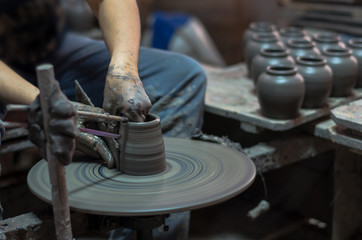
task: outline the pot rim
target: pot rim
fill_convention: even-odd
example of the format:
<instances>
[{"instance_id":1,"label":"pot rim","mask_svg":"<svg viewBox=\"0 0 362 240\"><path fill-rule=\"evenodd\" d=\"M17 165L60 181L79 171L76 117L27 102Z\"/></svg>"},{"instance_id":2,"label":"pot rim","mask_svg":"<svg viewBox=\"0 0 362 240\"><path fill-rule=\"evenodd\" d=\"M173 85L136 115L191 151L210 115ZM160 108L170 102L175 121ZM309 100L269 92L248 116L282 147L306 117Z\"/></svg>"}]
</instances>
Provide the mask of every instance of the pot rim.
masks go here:
<instances>
[{"instance_id":1,"label":"pot rim","mask_svg":"<svg viewBox=\"0 0 362 240\"><path fill-rule=\"evenodd\" d=\"M289 55L289 50L284 48L263 48L260 50L260 54L263 56L270 57L285 57Z\"/></svg>"},{"instance_id":2,"label":"pot rim","mask_svg":"<svg viewBox=\"0 0 362 240\"><path fill-rule=\"evenodd\" d=\"M287 41L287 46L289 47L296 48L311 49L315 47L315 43L308 40L304 38L298 38L296 39L291 39Z\"/></svg>"},{"instance_id":3,"label":"pot rim","mask_svg":"<svg viewBox=\"0 0 362 240\"><path fill-rule=\"evenodd\" d=\"M146 127L152 126L160 123L160 117L157 115L152 113L148 113L148 116L147 114L146 119L150 119L150 120L143 122L129 122L127 123L129 126Z\"/></svg>"},{"instance_id":4,"label":"pot rim","mask_svg":"<svg viewBox=\"0 0 362 240\"><path fill-rule=\"evenodd\" d=\"M294 27L287 27L285 28L280 29L280 33L282 36L293 37L302 37L306 35L305 29L304 31L302 28Z\"/></svg>"},{"instance_id":5,"label":"pot rim","mask_svg":"<svg viewBox=\"0 0 362 240\"><path fill-rule=\"evenodd\" d=\"M296 59L297 64L308 66L322 66L326 65L327 62L325 58L321 56L316 56L310 55L312 56L300 56L296 58Z\"/></svg>"},{"instance_id":6,"label":"pot rim","mask_svg":"<svg viewBox=\"0 0 362 240\"><path fill-rule=\"evenodd\" d=\"M357 48L361 48L362 50L362 38L352 38L354 39L350 39L348 42L348 44L350 47Z\"/></svg>"},{"instance_id":7,"label":"pot rim","mask_svg":"<svg viewBox=\"0 0 362 240\"><path fill-rule=\"evenodd\" d=\"M279 40L278 37L273 34L269 33L265 33L267 34L253 34L252 36L252 40L258 42L277 42Z\"/></svg>"},{"instance_id":8,"label":"pot rim","mask_svg":"<svg viewBox=\"0 0 362 240\"><path fill-rule=\"evenodd\" d=\"M275 30L276 28L276 26L269 22L260 21L256 22L253 22L249 24L249 29L251 29L253 31L260 31L271 32Z\"/></svg>"},{"instance_id":9,"label":"pot rim","mask_svg":"<svg viewBox=\"0 0 362 240\"><path fill-rule=\"evenodd\" d=\"M338 34L332 33L319 33L321 34L317 34L313 35L313 39L317 42L324 43L338 43L336 42L340 41L340 36Z\"/></svg>"},{"instance_id":10,"label":"pot rim","mask_svg":"<svg viewBox=\"0 0 362 240\"><path fill-rule=\"evenodd\" d=\"M352 50L350 49L338 47L330 47L332 48L327 48L322 51L324 55L329 56L338 56L342 57L347 56L351 56L352 54Z\"/></svg>"},{"instance_id":11,"label":"pot rim","mask_svg":"<svg viewBox=\"0 0 362 240\"><path fill-rule=\"evenodd\" d=\"M280 76L284 76L293 75L297 74L297 70L296 66L292 65L275 65L271 66L268 66L266 70L266 73L271 75Z\"/></svg>"}]
</instances>

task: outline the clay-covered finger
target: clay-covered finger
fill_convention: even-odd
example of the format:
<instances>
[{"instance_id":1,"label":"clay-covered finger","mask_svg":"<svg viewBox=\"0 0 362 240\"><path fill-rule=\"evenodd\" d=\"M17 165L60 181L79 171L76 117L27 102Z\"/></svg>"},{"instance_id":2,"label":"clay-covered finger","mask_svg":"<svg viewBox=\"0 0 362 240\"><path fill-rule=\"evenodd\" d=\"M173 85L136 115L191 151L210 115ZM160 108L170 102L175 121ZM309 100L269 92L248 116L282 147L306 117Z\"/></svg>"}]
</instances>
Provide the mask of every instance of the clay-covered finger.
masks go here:
<instances>
[{"instance_id":1,"label":"clay-covered finger","mask_svg":"<svg viewBox=\"0 0 362 240\"><path fill-rule=\"evenodd\" d=\"M81 151L86 154L90 155L94 157L99 157L106 162L109 168L113 168L114 166L114 159L112 154L105 142L99 137L91 134L84 133L80 133L80 134L77 140L77 149Z\"/></svg>"},{"instance_id":2,"label":"clay-covered finger","mask_svg":"<svg viewBox=\"0 0 362 240\"><path fill-rule=\"evenodd\" d=\"M53 154L58 157L59 161L63 164L66 165L70 163L72 159L73 153L75 149L75 140L74 138L56 135L50 135L50 138L52 143L50 148L52 153Z\"/></svg>"},{"instance_id":3,"label":"clay-covered finger","mask_svg":"<svg viewBox=\"0 0 362 240\"><path fill-rule=\"evenodd\" d=\"M73 105L69 102L67 98L59 96L60 97L55 97L50 100L50 113L52 117L61 118L68 118L72 117L76 115L76 111Z\"/></svg>"},{"instance_id":4,"label":"clay-covered finger","mask_svg":"<svg viewBox=\"0 0 362 240\"><path fill-rule=\"evenodd\" d=\"M56 135L60 135L74 138L78 136L79 132L77 126L76 128L76 123L75 123L73 118L63 119L52 118L49 123L49 129L50 133Z\"/></svg>"}]
</instances>

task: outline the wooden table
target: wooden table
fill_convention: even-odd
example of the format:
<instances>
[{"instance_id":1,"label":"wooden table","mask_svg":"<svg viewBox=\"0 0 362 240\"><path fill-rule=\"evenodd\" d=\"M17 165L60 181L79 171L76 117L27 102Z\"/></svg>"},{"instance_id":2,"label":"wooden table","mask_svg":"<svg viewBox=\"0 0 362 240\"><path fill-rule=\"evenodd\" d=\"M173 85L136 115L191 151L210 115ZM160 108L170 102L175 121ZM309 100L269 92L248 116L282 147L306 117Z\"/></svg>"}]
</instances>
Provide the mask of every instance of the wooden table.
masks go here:
<instances>
[{"instance_id":1,"label":"wooden table","mask_svg":"<svg viewBox=\"0 0 362 240\"><path fill-rule=\"evenodd\" d=\"M314 135L328 140L337 144L335 161L334 166L334 186L335 198L333 202L333 233L332 231L333 240L344 239L351 239L357 236L356 233L361 232L362 228L362 216L361 212L362 206L362 100L357 100L346 105L335 108L331 113L332 119L316 124L313 131Z\"/></svg>"},{"instance_id":2,"label":"wooden table","mask_svg":"<svg viewBox=\"0 0 362 240\"><path fill-rule=\"evenodd\" d=\"M294 119L282 120L271 119L261 115L260 108L255 91L254 84L252 80L246 77L247 70L245 64L241 63L236 65L225 68L214 68L205 66L208 78L208 83L205 102L206 106L205 110L211 113L240 121L241 128L247 132L256 133L264 129L276 131L284 131L292 129L301 125L315 120L321 117L329 115L331 109L341 105L345 104L354 100L362 98L362 89L354 89L351 96L344 98L329 98L327 102L323 108L313 109L301 109L300 116Z\"/></svg>"}]
</instances>

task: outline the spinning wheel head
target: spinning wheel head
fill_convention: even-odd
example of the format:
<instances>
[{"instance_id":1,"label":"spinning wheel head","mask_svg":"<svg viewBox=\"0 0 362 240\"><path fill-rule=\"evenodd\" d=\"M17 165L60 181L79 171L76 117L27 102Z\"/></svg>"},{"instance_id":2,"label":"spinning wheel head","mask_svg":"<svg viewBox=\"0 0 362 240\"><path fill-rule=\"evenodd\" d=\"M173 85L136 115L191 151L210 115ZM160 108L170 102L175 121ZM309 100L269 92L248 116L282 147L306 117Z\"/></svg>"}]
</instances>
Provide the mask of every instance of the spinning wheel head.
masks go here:
<instances>
[{"instance_id":1,"label":"spinning wheel head","mask_svg":"<svg viewBox=\"0 0 362 240\"><path fill-rule=\"evenodd\" d=\"M69 204L72 209L82 212L106 215L123 216L148 216L195 209L216 204L229 199L245 190L251 184L255 177L255 166L244 154L220 145L185 139L164 138L166 153L166 169L158 174L143 176L134 176L121 173L114 169L109 169L99 164L86 162L72 162L66 169ZM28 184L32 192L37 196L47 202L51 202L51 188L46 161L40 161L30 171L28 177Z\"/></svg>"}]
</instances>

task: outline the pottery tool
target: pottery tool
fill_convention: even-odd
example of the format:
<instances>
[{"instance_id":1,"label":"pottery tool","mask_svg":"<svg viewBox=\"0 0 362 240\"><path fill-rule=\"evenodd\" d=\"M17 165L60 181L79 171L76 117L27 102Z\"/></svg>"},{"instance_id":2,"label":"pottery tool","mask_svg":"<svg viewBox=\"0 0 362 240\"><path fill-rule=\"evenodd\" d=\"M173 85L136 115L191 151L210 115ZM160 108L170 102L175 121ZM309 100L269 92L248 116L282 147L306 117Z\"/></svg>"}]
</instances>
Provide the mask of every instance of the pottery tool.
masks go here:
<instances>
[{"instance_id":1,"label":"pottery tool","mask_svg":"<svg viewBox=\"0 0 362 240\"><path fill-rule=\"evenodd\" d=\"M107 113L99 113L84 111L78 110L77 113L79 116L94 120L95 121L104 121L111 120L119 122L128 122L128 120L126 117L111 115ZM10 104L6 106L7 112L22 111L27 111L28 109L28 105L22 105Z\"/></svg>"},{"instance_id":2,"label":"pottery tool","mask_svg":"<svg viewBox=\"0 0 362 240\"><path fill-rule=\"evenodd\" d=\"M49 109L49 99L52 97L49 89L56 89L60 91L59 87L56 83L54 73L53 66L49 64L45 64L37 67L36 69L38 84L40 92L40 98L44 127L44 132L47 140L46 145L47 167L48 171L44 170L49 174L48 182L50 178L51 193L50 198L53 208L54 220L57 240L71 240L73 239L72 235L70 213L68 201L68 196L64 166L60 161L57 156L53 155L51 148L50 134L48 131L50 119L51 117L48 111Z\"/></svg>"},{"instance_id":3,"label":"pottery tool","mask_svg":"<svg viewBox=\"0 0 362 240\"><path fill-rule=\"evenodd\" d=\"M87 128L79 127L78 129L80 132L92 134L98 136L112 138L118 139L119 137L120 139L120 135L98 130ZM22 128L28 128L28 123L22 122L11 122L5 121L4 120L3 125L6 128L4 129Z\"/></svg>"},{"instance_id":4,"label":"pottery tool","mask_svg":"<svg viewBox=\"0 0 362 240\"><path fill-rule=\"evenodd\" d=\"M186 139L164 138L166 154L166 170L160 173L146 176L133 176L121 173L115 169L109 169L101 164L89 162L77 162L74 158L72 163L66 167L66 173L69 202L71 209L81 212L103 215L120 216L145 216L158 215L187 210L191 210L213 205L227 200L244 191L254 180L256 171L253 162L242 153L217 144ZM39 198L49 203L51 202L50 185L45 161L40 161L29 172L27 181L31 191Z\"/></svg>"},{"instance_id":5,"label":"pottery tool","mask_svg":"<svg viewBox=\"0 0 362 240\"><path fill-rule=\"evenodd\" d=\"M107 113L99 113L83 111L78 110L77 112L78 116L80 116L88 119L94 121L100 122L112 120L111 121L123 122L124 123L128 122L128 120L126 117L111 115ZM98 136L119 139L120 135L88 128L78 127L79 131L82 132L92 134ZM17 122L5 121L4 120L3 125L6 129L17 128L28 128L28 123L26 122ZM28 107L27 105L13 105L9 104L11 105L7 105L7 112L23 111L27 111Z\"/></svg>"}]
</instances>

